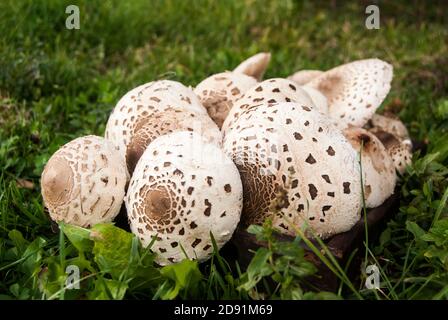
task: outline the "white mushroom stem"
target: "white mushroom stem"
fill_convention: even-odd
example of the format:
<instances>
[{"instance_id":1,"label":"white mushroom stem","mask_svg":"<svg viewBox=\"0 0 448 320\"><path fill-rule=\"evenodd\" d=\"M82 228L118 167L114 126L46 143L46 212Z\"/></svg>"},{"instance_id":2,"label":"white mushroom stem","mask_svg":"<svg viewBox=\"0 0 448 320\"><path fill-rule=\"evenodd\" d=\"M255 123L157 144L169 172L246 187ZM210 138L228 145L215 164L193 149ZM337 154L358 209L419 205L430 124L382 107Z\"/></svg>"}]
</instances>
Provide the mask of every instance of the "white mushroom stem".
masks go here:
<instances>
[{"instance_id":1,"label":"white mushroom stem","mask_svg":"<svg viewBox=\"0 0 448 320\"><path fill-rule=\"evenodd\" d=\"M240 63L233 71L235 73L241 73L252 77L260 81L263 77L271 58L271 54L263 52L255 55Z\"/></svg>"}]
</instances>

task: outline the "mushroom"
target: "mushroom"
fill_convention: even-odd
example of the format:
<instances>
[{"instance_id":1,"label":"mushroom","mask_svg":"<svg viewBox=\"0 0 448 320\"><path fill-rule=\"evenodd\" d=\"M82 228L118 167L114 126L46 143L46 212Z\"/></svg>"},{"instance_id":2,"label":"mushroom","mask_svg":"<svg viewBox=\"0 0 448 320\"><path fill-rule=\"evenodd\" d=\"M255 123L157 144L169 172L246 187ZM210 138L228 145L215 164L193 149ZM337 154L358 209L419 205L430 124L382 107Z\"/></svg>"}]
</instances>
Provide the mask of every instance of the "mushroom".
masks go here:
<instances>
[{"instance_id":1,"label":"mushroom","mask_svg":"<svg viewBox=\"0 0 448 320\"><path fill-rule=\"evenodd\" d=\"M301 86L306 84L318 76L324 73L323 71L317 70L301 70L286 78L294 82Z\"/></svg>"},{"instance_id":2,"label":"mushroom","mask_svg":"<svg viewBox=\"0 0 448 320\"><path fill-rule=\"evenodd\" d=\"M61 147L48 161L41 176L41 189L44 202L49 211L51 218L55 221L59 221L84 227L92 226L98 223L112 221L119 212L125 193L126 175L125 164L112 143L99 136L86 136L75 139Z\"/></svg>"},{"instance_id":3,"label":"mushroom","mask_svg":"<svg viewBox=\"0 0 448 320\"><path fill-rule=\"evenodd\" d=\"M241 73L253 77L260 82L266 70L271 58L271 54L263 52L255 55L245 60L236 67L233 71L235 73Z\"/></svg>"},{"instance_id":4,"label":"mushroom","mask_svg":"<svg viewBox=\"0 0 448 320\"><path fill-rule=\"evenodd\" d=\"M379 206L394 193L394 189L396 184L396 176L394 162L381 142L375 135L361 128L352 127L344 130L344 134L356 151L360 153L361 167L363 178L365 203L367 208L373 208Z\"/></svg>"},{"instance_id":5,"label":"mushroom","mask_svg":"<svg viewBox=\"0 0 448 320\"><path fill-rule=\"evenodd\" d=\"M208 143L197 133L181 131L158 137L146 149L136 167L132 177L126 198L126 205L132 232L138 236L144 246L148 246L156 237L151 249L158 254L156 261L162 265L177 262L185 258L184 251L188 257L204 261L214 252L210 234L215 238L218 248L222 247L231 237L239 221L242 207L242 186L238 171L234 164L216 144Z\"/></svg>"},{"instance_id":6,"label":"mushroom","mask_svg":"<svg viewBox=\"0 0 448 320\"><path fill-rule=\"evenodd\" d=\"M393 73L393 69L391 65L378 59L365 59L356 61L339 66L323 73L310 81L305 85L320 91L328 100L329 115L337 120L341 129L351 126L362 127L372 116L385 98L389 91Z\"/></svg>"},{"instance_id":7,"label":"mushroom","mask_svg":"<svg viewBox=\"0 0 448 320\"><path fill-rule=\"evenodd\" d=\"M256 79L241 73L229 72L225 72L213 75L205 79L197 85L194 91L197 95L210 116L220 129L229 111L233 106L236 100L240 98L243 93L257 83Z\"/></svg>"},{"instance_id":8,"label":"mushroom","mask_svg":"<svg viewBox=\"0 0 448 320\"><path fill-rule=\"evenodd\" d=\"M369 132L371 132L376 135L383 144L391 157L394 163L396 169L400 174L404 173L406 168L412 161L412 150L413 146L411 140L410 140L408 131L402 122L395 116L390 114L384 115L375 114L369 122L365 126Z\"/></svg>"},{"instance_id":9,"label":"mushroom","mask_svg":"<svg viewBox=\"0 0 448 320\"><path fill-rule=\"evenodd\" d=\"M399 118L392 114L382 115L378 114L374 114L371 118L366 125L366 128L373 133L382 131L387 132L395 136L401 140L409 139L409 134L407 129L405 125L401 122Z\"/></svg>"},{"instance_id":10,"label":"mushroom","mask_svg":"<svg viewBox=\"0 0 448 320\"><path fill-rule=\"evenodd\" d=\"M236 102L234 107L230 111L222 127L223 134L225 135L230 127L234 126L241 114L250 109L262 104L269 104L281 102L298 102L314 108L314 105L312 100L307 92L299 86L290 80L279 78L272 78L256 84L252 87Z\"/></svg>"},{"instance_id":11,"label":"mushroom","mask_svg":"<svg viewBox=\"0 0 448 320\"><path fill-rule=\"evenodd\" d=\"M132 174L138 161L148 145L156 138L162 135L176 131L193 131L202 135L207 142L216 144L221 147L222 136L219 129L210 117L196 114L191 112L181 112L177 110L170 109L163 112L155 111L146 117L142 118L136 123L133 135L127 147L126 154L126 162L129 173Z\"/></svg>"},{"instance_id":12,"label":"mushroom","mask_svg":"<svg viewBox=\"0 0 448 320\"><path fill-rule=\"evenodd\" d=\"M114 143L124 158L128 145L134 133L136 125L142 117L148 117L153 111L163 112L170 110L174 110L190 112L207 116L207 113L197 97L191 89L178 82L169 80L159 80L139 86L131 90L121 98L112 112L108 120L105 133L106 138Z\"/></svg>"},{"instance_id":13,"label":"mushroom","mask_svg":"<svg viewBox=\"0 0 448 320\"><path fill-rule=\"evenodd\" d=\"M304 229L311 235L310 228L319 236L323 238L349 230L359 219L362 206L360 172L357 163L357 153L336 126L332 124L329 118L312 107L302 103L283 102L256 106L241 114L237 125L230 128L224 139L223 146L226 153L233 159L239 170L243 186L244 198L242 218L242 225L260 224L267 218L272 219L273 225L285 234L296 235L293 226Z\"/></svg>"}]
</instances>

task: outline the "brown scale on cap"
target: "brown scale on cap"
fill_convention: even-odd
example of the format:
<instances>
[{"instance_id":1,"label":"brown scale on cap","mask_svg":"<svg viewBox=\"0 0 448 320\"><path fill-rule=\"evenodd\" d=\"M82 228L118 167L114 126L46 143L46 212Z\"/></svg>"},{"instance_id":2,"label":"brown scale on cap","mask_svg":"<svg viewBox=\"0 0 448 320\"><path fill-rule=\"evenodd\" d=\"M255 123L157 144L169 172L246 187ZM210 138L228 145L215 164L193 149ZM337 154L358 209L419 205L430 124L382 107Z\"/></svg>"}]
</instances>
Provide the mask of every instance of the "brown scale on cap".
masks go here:
<instances>
[{"instance_id":1,"label":"brown scale on cap","mask_svg":"<svg viewBox=\"0 0 448 320\"><path fill-rule=\"evenodd\" d=\"M356 152L329 119L313 108L299 103L286 102L275 104L262 104L245 111L229 129L224 139L224 149L233 159L239 169L245 193L243 212L242 218L246 225L254 223L259 224L269 217L273 219L273 224L282 232L293 235L294 230L289 221L297 228L305 228L305 222L319 235L324 238L351 228L358 220L361 207L361 192L359 168L356 164ZM313 138L320 142L315 144Z\"/></svg>"},{"instance_id":2,"label":"brown scale on cap","mask_svg":"<svg viewBox=\"0 0 448 320\"><path fill-rule=\"evenodd\" d=\"M43 196L48 207L54 208L66 204L69 199L74 187L74 176L73 171L68 161L63 158L57 157L52 157L47 164L42 175L41 183L43 187L42 190Z\"/></svg>"}]
</instances>

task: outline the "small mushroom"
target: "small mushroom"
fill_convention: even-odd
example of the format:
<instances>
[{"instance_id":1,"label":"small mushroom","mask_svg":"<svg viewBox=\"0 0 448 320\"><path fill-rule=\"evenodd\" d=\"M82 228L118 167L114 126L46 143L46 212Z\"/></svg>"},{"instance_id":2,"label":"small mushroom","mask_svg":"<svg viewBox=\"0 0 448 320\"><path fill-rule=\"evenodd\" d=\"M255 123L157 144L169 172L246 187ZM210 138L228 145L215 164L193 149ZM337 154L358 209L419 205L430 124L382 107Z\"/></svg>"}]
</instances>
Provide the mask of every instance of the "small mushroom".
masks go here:
<instances>
[{"instance_id":1,"label":"small mushroom","mask_svg":"<svg viewBox=\"0 0 448 320\"><path fill-rule=\"evenodd\" d=\"M379 139L383 144L392 159L396 169L401 175L405 173L406 167L412 163L412 143L410 139L406 139L402 140L396 136L387 132L379 130L373 131L373 132Z\"/></svg>"},{"instance_id":2,"label":"small mushroom","mask_svg":"<svg viewBox=\"0 0 448 320\"><path fill-rule=\"evenodd\" d=\"M220 129L229 111L233 106L236 100L240 98L243 93L257 83L256 79L241 73L227 72L216 74L209 77L204 80L197 85L194 91L197 95L210 116Z\"/></svg>"},{"instance_id":3,"label":"small mushroom","mask_svg":"<svg viewBox=\"0 0 448 320\"><path fill-rule=\"evenodd\" d=\"M410 140L408 131L403 123L395 116L390 114L382 115L375 114L369 122L365 126L369 132L371 132L376 135L383 144L391 157L394 163L396 169L400 174L404 174L406 167L412 163L412 150L413 146L411 140Z\"/></svg>"},{"instance_id":4,"label":"small mushroom","mask_svg":"<svg viewBox=\"0 0 448 320\"><path fill-rule=\"evenodd\" d=\"M325 72L318 70L301 70L286 78L294 82L301 86L306 84L318 76L319 76Z\"/></svg>"},{"instance_id":5,"label":"small mushroom","mask_svg":"<svg viewBox=\"0 0 448 320\"><path fill-rule=\"evenodd\" d=\"M395 136L401 140L409 139L409 135L408 131L406 127L399 118L392 114L382 115L378 114L374 114L365 126L369 131L374 133L382 131L387 132Z\"/></svg>"},{"instance_id":6,"label":"small mushroom","mask_svg":"<svg viewBox=\"0 0 448 320\"><path fill-rule=\"evenodd\" d=\"M378 207L393 194L396 183L396 176L394 164L392 159L379 139L373 134L361 128L352 127L344 130L344 134L356 151L360 153L360 157L362 168L364 188L364 194L366 201L366 207L371 208Z\"/></svg>"},{"instance_id":7,"label":"small mushroom","mask_svg":"<svg viewBox=\"0 0 448 320\"><path fill-rule=\"evenodd\" d=\"M271 54L263 52L255 55L245 60L236 67L233 71L235 73L241 73L253 77L260 82L266 70L271 58Z\"/></svg>"},{"instance_id":8,"label":"small mushroom","mask_svg":"<svg viewBox=\"0 0 448 320\"><path fill-rule=\"evenodd\" d=\"M153 140L162 135L176 131L189 131L201 134L207 142L216 144L220 147L222 138L220 130L208 115L204 115L186 112L181 112L177 110L170 109L163 112L156 111L146 117L142 118L136 123L133 135L127 147L126 154L126 162L129 173L132 174L137 163L146 148Z\"/></svg>"},{"instance_id":9,"label":"small mushroom","mask_svg":"<svg viewBox=\"0 0 448 320\"><path fill-rule=\"evenodd\" d=\"M235 124L238 120L239 116L248 110L262 104L270 104L282 102L295 102L304 104L313 108L315 107L312 100L307 92L299 86L290 80L279 78L272 78L256 84L251 88L236 102L234 107L230 111L222 127L223 134L225 135L230 127L235 126Z\"/></svg>"},{"instance_id":10,"label":"small mushroom","mask_svg":"<svg viewBox=\"0 0 448 320\"><path fill-rule=\"evenodd\" d=\"M126 176L125 164L112 143L101 137L93 136L84 136L76 139L62 146L48 161L41 176L41 189L44 202L50 213L50 217L54 220L84 227L92 226L98 223L112 221L119 212L122 204L125 192Z\"/></svg>"},{"instance_id":11,"label":"small mushroom","mask_svg":"<svg viewBox=\"0 0 448 320\"><path fill-rule=\"evenodd\" d=\"M190 112L207 116L207 113L197 97L191 89L178 82L169 80L160 80L145 84L131 90L121 98L112 112L108 120L105 133L106 138L114 143L124 158L128 145L134 133L136 125L141 118L147 117L155 111L162 112L169 110L173 110Z\"/></svg>"},{"instance_id":12,"label":"small mushroom","mask_svg":"<svg viewBox=\"0 0 448 320\"><path fill-rule=\"evenodd\" d=\"M184 251L189 258L203 261L209 258L213 251L213 246L210 235L212 233L220 249L231 237L239 221L242 207L242 186L238 171L234 163L215 144L207 143L199 134L184 131L171 133L157 138L149 145L135 168L126 197L126 205L132 232L138 236L144 246L147 246L156 238L151 250L157 253L157 262L162 265L177 262L185 258Z\"/></svg>"},{"instance_id":13,"label":"small mushroom","mask_svg":"<svg viewBox=\"0 0 448 320\"><path fill-rule=\"evenodd\" d=\"M393 69L391 65L379 59L368 59L356 61L339 66L323 73L310 81L305 85L320 91L328 99L329 115L338 121L338 125L343 129L349 126L363 127L372 116L385 98L389 91L393 73Z\"/></svg>"},{"instance_id":14,"label":"small mushroom","mask_svg":"<svg viewBox=\"0 0 448 320\"><path fill-rule=\"evenodd\" d=\"M242 225L260 224L267 218L272 219L273 225L285 234L295 235L293 226L304 229L307 225L323 238L349 230L359 219L362 206L360 172L357 163L357 153L338 128L334 126L328 117L309 105L301 103L283 102L255 106L241 115L237 125L230 128L224 139L223 146L226 153L233 159L239 170L243 186L244 198L242 218Z\"/></svg>"}]
</instances>

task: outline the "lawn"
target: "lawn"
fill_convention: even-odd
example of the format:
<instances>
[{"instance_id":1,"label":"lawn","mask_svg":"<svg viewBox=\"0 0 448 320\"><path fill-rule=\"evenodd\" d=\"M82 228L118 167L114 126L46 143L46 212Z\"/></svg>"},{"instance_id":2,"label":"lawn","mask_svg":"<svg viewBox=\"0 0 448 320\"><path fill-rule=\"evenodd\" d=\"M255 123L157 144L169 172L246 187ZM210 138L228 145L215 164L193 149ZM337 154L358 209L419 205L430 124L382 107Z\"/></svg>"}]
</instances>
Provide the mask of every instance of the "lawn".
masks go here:
<instances>
[{"instance_id":1,"label":"lawn","mask_svg":"<svg viewBox=\"0 0 448 320\"><path fill-rule=\"evenodd\" d=\"M55 0L39 1L3 0L0 4L0 299L150 299L154 298L233 299L448 299L448 51L447 4L442 2L404 1L379 1L381 20L380 30L368 30L365 26L367 1L142 1L63 1ZM342 269L334 268L343 280L338 291L333 293L314 290L307 284L307 277L316 272L297 246L276 242L268 225L252 230L271 243L269 249L259 249L247 271L234 268L232 259L216 252L211 260L202 264L187 260L167 267L155 267L151 253L141 248L132 234L111 225L97 226L100 237L89 238L87 230L52 223L44 207L40 191L40 176L46 162L61 145L79 136L91 134L103 135L109 114L121 96L138 85L157 79L174 79L192 87L211 74L232 69L247 57L262 51L271 52L272 60L264 78L285 77L300 69L327 69L352 60L377 57L394 66L392 88L382 107L399 115L408 128L413 139L426 144L424 152L417 152L400 182L400 209L383 231L377 242L368 244L362 266L377 264L381 273L381 290L369 290L364 287L366 276L360 269L357 281L347 280ZM81 265L81 290L70 290L65 287L66 267L72 264ZM67 30L65 9L71 3L80 7L80 30ZM278 285L265 289L269 280Z\"/></svg>"}]
</instances>

